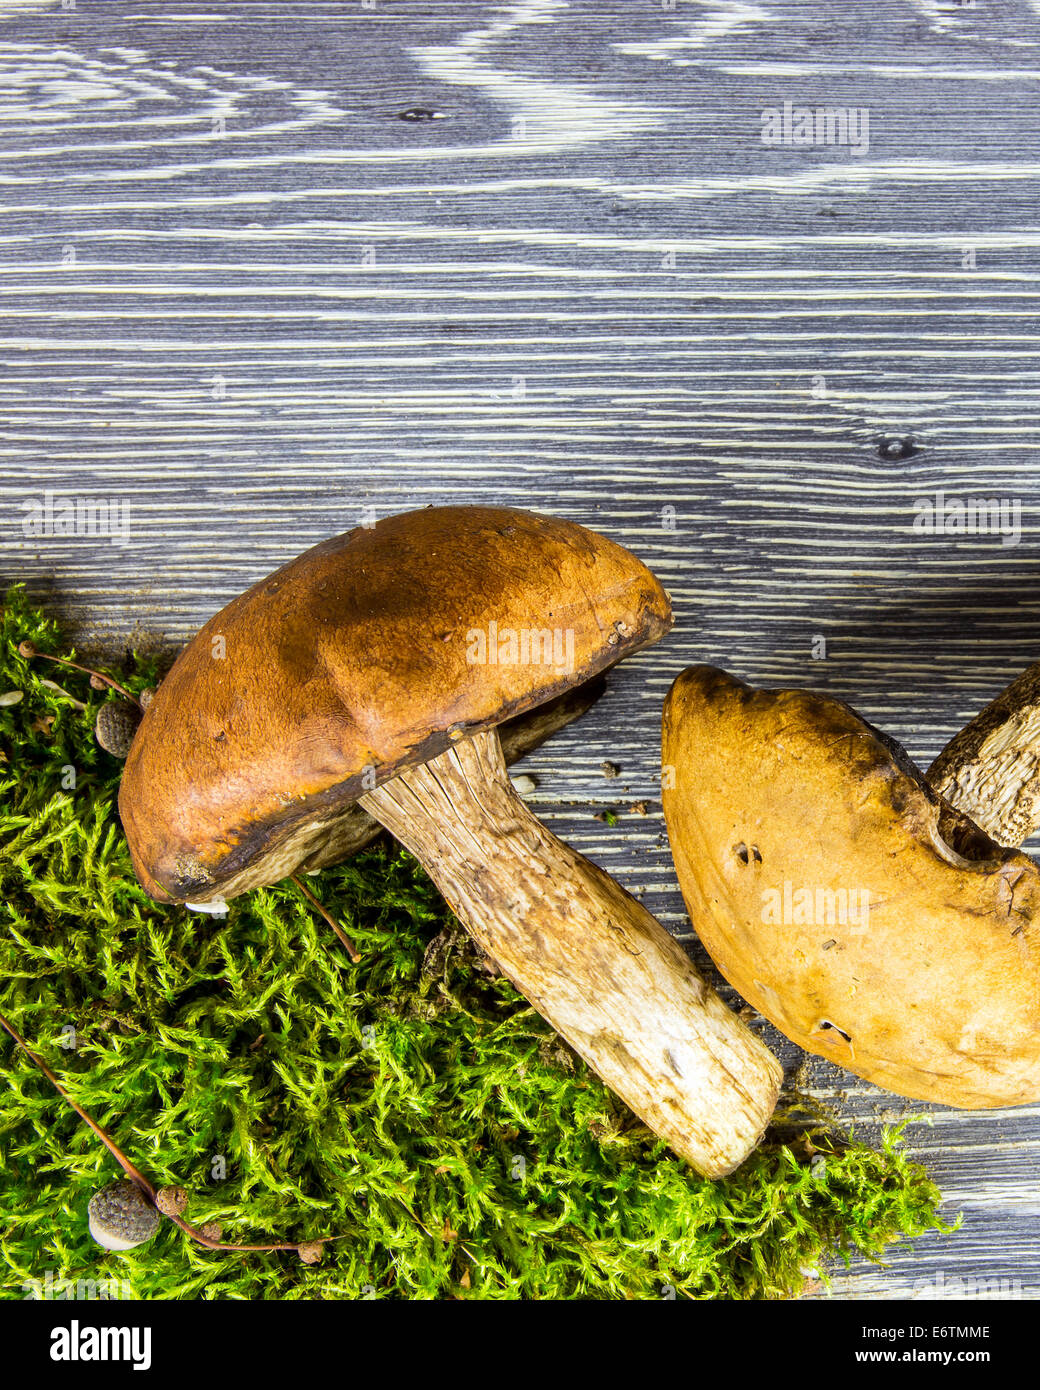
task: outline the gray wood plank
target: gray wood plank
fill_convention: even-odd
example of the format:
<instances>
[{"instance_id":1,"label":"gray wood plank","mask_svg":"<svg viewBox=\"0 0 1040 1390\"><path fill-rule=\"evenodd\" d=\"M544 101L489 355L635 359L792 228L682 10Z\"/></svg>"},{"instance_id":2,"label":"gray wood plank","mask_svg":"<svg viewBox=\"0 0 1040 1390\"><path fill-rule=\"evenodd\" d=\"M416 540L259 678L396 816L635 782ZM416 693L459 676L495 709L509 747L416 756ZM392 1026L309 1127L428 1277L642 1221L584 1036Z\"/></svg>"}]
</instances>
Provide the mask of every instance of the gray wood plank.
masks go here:
<instances>
[{"instance_id":1,"label":"gray wood plank","mask_svg":"<svg viewBox=\"0 0 1040 1390\"><path fill-rule=\"evenodd\" d=\"M180 641L240 589L306 546L375 513L459 500L508 502L579 519L630 545L661 575L676 602L676 631L618 671L600 708L533 756L539 812L689 938L659 814L659 705L674 674L688 662L712 660L753 681L814 686L849 700L927 763L951 732L1037 654L1040 346L1037 333L1039 6L884 0L850 13L792 0L662 6L610 0L343 4L110 5L29 0L0 10L0 579L26 579L88 646ZM844 1298L910 1298L1007 1279L1006 1296L1037 1297L1036 1110L970 1116L934 1108L912 1135L967 1223L956 1239L923 1241L879 1272L859 1263L836 1287ZM1022 537L914 535L914 502L937 493L1001 498L1020 507ZM763 144L763 112L785 105L868 111L869 146ZM48 492L125 506L128 538L24 535L25 508ZM913 1108L819 1061L810 1070L817 1094L868 1124ZM591 817L608 805L624 812L612 830ZM622 766L616 783L598 771L606 757ZM827 637L827 660L812 660L814 636Z\"/></svg>"}]
</instances>

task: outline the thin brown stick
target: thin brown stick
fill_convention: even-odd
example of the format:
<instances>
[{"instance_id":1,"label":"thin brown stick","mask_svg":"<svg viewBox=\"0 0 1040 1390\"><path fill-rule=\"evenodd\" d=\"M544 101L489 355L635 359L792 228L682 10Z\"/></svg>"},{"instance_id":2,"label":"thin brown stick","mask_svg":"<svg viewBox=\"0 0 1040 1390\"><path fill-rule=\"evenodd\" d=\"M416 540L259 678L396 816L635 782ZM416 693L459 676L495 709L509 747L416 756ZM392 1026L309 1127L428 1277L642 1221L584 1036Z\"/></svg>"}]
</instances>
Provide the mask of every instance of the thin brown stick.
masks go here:
<instances>
[{"instance_id":1,"label":"thin brown stick","mask_svg":"<svg viewBox=\"0 0 1040 1390\"><path fill-rule=\"evenodd\" d=\"M0 1024L10 1035L18 1046L36 1067L41 1071L64 1101L73 1109L103 1143L126 1173L142 1190L154 1205L157 1189L123 1153L102 1127L66 1092L54 1073L30 1047L10 1022L0 1013Z\"/></svg>"},{"instance_id":2,"label":"thin brown stick","mask_svg":"<svg viewBox=\"0 0 1040 1390\"><path fill-rule=\"evenodd\" d=\"M143 710L140 700L117 681L96 670L81 665L69 659L57 657L39 651L32 642L26 640L19 644L18 651L26 659L39 658L74 669L95 678L120 694L137 707Z\"/></svg>"},{"instance_id":3,"label":"thin brown stick","mask_svg":"<svg viewBox=\"0 0 1040 1390\"><path fill-rule=\"evenodd\" d=\"M317 897L312 893L298 876L294 873L289 875L291 879L315 907L330 926L347 951L354 963L360 962L362 958L355 945L345 932L341 926L326 909Z\"/></svg>"},{"instance_id":4,"label":"thin brown stick","mask_svg":"<svg viewBox=\"0 0 1040 1390\"><path fill-rule=\"evenodd\" d=\"M10 1022L0 1013L0 1024L35 1066L48 1080L60 1096L88 1126L107 1148L122 1169L155 1207L158 1189L131 1161L102 1127L75 1101L69 1096L53 1072L30 1047ZM289 1250L297 1252L309 1245L319 1245L347 1238L346 1235L318 1237L299 1242L267 1244L235 1244L218 1241L206 1236L177 1214L165 1212L156 1207L160 1214L170 1220L198 1243L212 1250L271 1252Z\"/></svg>"}]
</instances>

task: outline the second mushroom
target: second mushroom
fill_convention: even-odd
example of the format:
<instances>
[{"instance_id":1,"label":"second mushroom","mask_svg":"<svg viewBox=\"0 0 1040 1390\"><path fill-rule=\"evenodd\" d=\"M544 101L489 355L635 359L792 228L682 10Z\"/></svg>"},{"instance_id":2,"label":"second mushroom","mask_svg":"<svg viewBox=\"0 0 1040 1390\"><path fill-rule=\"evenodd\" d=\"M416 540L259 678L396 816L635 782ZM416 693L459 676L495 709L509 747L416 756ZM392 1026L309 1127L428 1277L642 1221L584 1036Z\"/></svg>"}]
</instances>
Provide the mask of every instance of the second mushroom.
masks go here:
<instances>
[{"instance_id":1,"label":"second mushroom","mask_svg":"<svg viewBox=\"0 0 1040 1390\"><path fill-rule=\"evenodd\" d=\"M1037 822L1040 711L1038 670L1026 674L951 743L924 777L901 748L842 702L802 690L757 690L710 666L683 671L669 693L664 713L663 758L673 771L663 804L677 873L693 926L724 976L790 1039L899 1094L967 1108L1015 1105L1040 1100L1040 869L1016 847Z\"/></svg>"}]
</instances>

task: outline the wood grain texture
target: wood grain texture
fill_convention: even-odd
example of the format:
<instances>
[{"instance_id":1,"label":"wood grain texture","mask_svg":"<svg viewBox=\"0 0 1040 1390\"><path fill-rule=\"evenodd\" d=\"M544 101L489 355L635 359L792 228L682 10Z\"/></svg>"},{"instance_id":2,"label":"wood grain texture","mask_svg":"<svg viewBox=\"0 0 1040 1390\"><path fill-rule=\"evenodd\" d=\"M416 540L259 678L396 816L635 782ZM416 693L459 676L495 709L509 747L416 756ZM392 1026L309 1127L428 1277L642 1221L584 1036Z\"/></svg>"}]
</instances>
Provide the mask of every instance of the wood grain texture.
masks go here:
<instances>
[{"instance_id":1,"label":"wood grain texture","mask_svg":"<svg viewBox=\"0 0 1040 1390\"><path fill-rule=\"evenodd\" d=\"M660 821L658 729L663 694L684 664L710 660L755 683L811 686L849 700L926 766L951 734L1038 654L1038 259L1040 4L887 0L844 8L782 0L695 0L667 10L649 0L267 4L37 2L0 8L0 578L23 579L89 643L180 642L233 595L305 547L362 519L432 502L488 501L570 516L633 547L671 590L678 623L666 641L621 667L599 707L530 758L537 814L639 896L677 933L689 934ZM857 1263L835 1286L843 1298L931 1297L993 1277L1013 1296L1040 1297L1039 1108L974 1116L935 1109L911 1133L966 1225L952 1240L924 1239L879 1271ZM869 112L869 147L764 145L762 113L785 104ZM915 503L936 495L1017 503L1020 535L914 533ZM119 502L127 537L25 533L49 489L55 498ZM801 1074L812 1091L863 1122L918 1111L819 1061ZM591 818L606 806L621 812L614 829ZM784 1046L789 1075L802 1059Z\"/></svg>"}]
</instances>

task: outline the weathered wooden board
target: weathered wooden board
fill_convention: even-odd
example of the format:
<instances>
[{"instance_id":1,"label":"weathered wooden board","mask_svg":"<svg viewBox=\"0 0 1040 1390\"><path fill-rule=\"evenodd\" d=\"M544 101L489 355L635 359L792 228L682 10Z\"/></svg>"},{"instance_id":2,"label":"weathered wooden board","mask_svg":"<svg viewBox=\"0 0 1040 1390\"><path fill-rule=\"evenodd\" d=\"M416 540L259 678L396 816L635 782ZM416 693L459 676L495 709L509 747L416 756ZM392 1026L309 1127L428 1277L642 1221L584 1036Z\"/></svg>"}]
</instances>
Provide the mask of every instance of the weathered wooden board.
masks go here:
<instances>
[{"instance_id":1,"label":"weathered wooden board","mask_svg":"<svg viewBox=\"0 0 1040 1390\"><path fill-rule=\"evenodd\" d=\"M712 660L753 681L812 685L849 699L927 763L950 733L1038 653L1038 364L1040 3L885 0L839 8L788 0L613 1L213 3L8 0L0 9L0 544L0 579L24 579L91 644L184 638L234 593L304 547L363 518L432 502L505 501L580 519L630 545L656 569L675 597L677 630L619 672L602 706L531 759L541 814L636 892L676 931L688 932L664 840L657 784L659 706L673 674L690 661ZM937 1111L911 1132L966 1224L954 1240L923 1240L881 1272L858 1263L835 1291L853 1299L978 1294L985 1278L1006 1297L1040 1295L1040 1108L982 1116ZM1009 534L915 534L915 503L940 493L1006 502ZM118 503L113 535L29 535L25 524L50 490L54 498ZM905 1113L903 1104L821 1062L810 1067L814 1091L865 1120ZM764 143L787 103L792 141L800 108L824 112L809 144ZM591 818L602 806L622 811L614 829Z\"/></svg>"}]
</instances>

